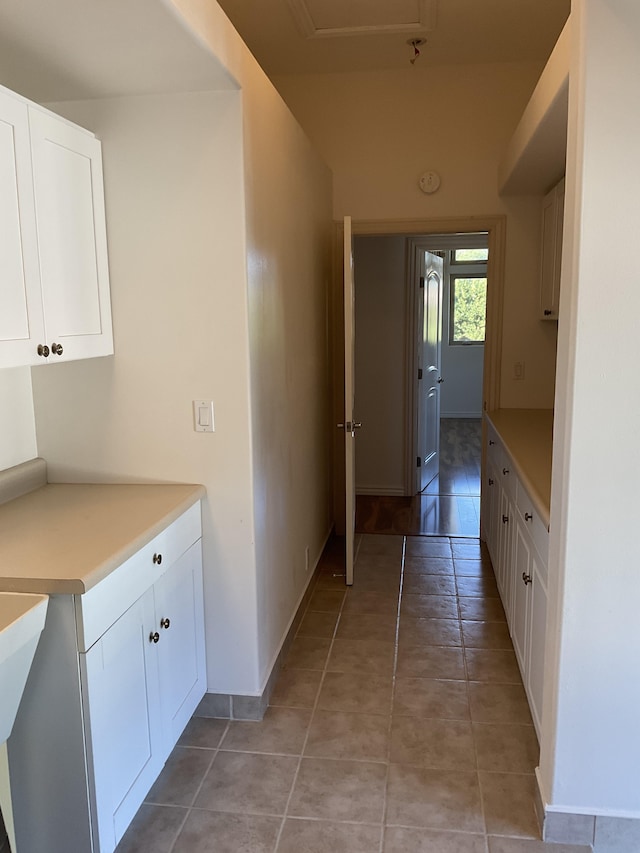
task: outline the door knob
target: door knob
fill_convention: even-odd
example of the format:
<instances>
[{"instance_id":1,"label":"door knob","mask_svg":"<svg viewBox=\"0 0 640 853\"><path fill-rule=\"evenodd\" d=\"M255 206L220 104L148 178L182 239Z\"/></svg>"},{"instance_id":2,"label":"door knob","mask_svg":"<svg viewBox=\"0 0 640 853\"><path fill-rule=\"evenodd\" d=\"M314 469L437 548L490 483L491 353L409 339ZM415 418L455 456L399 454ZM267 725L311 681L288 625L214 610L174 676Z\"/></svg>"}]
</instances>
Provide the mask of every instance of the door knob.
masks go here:
<instances>
[{"instance_id":1,"label":"door knob","mask_svg":"<svg viewBox=\"0 0 640 853\"><path fill-rule=\"evenodd\" d=\"M354 422L352 425L352 429L354 430L359 429L362 427L362 423L360 422Z\"/></svg>"}]
</instances>

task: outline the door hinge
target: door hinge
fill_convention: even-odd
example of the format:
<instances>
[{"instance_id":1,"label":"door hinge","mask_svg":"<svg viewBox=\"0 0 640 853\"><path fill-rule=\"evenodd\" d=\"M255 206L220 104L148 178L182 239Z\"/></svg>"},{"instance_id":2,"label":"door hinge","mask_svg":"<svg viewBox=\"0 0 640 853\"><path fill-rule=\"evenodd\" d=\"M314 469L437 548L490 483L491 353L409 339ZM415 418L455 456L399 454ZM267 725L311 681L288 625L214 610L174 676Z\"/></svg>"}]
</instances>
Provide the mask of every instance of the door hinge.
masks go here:
<instances>
[{"instance_id":1,"label":"door hinge","mask_svg":"<svg viewBox=\"0 0 640 853\"><path fill-rule=\"evenodd\" d=\"M421 457L418 456L417 459L417 463L416 463L418 468L422 467L421 466L421 461L422 463Z\"/></svg>"},{"instance_id":2,"label":"door hinge","mask_svg":"<svg viewBox=\"0 0 640 853\"><path fill-rule=\"evenodd\" d=\"M423 372L422 368L419 368L418 371L418 380L421 380L423 377Z\"/></svg>"},{"instance_id":3,"label":"door hinge","mask_svg":"<svg viewBox=\"0 0 640 853\"><path fill-rule=\"evenodd\" d=\"M424 288L425 284L425 280L424 276L421 276L420 279L419 286L421 289Z\"/></svg>"}]
</instances>

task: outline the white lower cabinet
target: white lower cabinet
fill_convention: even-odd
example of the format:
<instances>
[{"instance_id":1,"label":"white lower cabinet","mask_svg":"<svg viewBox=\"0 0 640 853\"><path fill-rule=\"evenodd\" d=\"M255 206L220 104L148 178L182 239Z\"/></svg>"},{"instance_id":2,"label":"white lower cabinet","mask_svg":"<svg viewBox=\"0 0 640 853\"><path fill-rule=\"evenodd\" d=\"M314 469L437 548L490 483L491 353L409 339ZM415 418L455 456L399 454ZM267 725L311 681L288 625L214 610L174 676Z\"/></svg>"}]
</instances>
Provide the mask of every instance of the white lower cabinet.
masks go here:
<instances>
[{"instance_id":1,"label":"white lower cabinet","mask_svg":"<svg viewBox=\"0 0 640 853\"><path fill-rule=\"evenodd\" d=\"M515 472L513 461L495 434L490 429L491 443L487 455L487 484L492 491L484 506L489 506L489 519L484 528L498 586L536 730L540 737L542 714L547 598L546 582L547 572L548 532L542 523L527 492Z\"/></svg>"},{"instance_id":2,"label":"white lower cabinet","mask_svg":"<svg viewBox=\"0 0 640 853\"><path fill-rule=\"evenodd\" d=\"M199 503L197 503L85 596L51 596L51 619L47 620L12 736L9 741L9 763L18 853L111 853L126 830L205 691L204 627Z\"/></svg>"}]
</instances>

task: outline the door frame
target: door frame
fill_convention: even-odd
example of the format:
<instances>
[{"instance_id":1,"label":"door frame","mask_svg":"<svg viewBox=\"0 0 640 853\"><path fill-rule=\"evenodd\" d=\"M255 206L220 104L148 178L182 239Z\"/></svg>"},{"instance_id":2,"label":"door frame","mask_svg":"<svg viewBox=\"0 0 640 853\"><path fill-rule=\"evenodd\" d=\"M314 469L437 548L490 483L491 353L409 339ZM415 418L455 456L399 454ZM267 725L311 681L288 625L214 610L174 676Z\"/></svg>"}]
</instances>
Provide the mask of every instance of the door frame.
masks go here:
<instances>
[{"instance_id":1,"label":"door frame","mask_svg":"<svg viewBox=\"0 0 640 853\"><path fill-rule=\"evenodd\" d=\"M352 235L404 235L408 237L419 237L424 235L487 232L489 246L485 347L484 354L482 406L484 412L498 408L500 399L501 365L503 334L502 308L503 303L506 244L506 215L489 215L432 219L352 220ZM342 420L344 397L344 369L342 352L344 335L343 304L343 221L334 221L333 282L330 310L331 350L331 369L334 424ZM345 510L344 487L344 451L342 434L334 426L333 455L333 513L336 532L340 534ZM405 441L405 454L408 483L412 483L413 471L409 474L413 453L413 443L410 439L411 419L415 410L415 387L411 370L406 370ZM483 418L482 465L483 476L485 465L485 422ZM481 536L483 539L483 524L481 515Z\"/></svg>"}]
</instances>

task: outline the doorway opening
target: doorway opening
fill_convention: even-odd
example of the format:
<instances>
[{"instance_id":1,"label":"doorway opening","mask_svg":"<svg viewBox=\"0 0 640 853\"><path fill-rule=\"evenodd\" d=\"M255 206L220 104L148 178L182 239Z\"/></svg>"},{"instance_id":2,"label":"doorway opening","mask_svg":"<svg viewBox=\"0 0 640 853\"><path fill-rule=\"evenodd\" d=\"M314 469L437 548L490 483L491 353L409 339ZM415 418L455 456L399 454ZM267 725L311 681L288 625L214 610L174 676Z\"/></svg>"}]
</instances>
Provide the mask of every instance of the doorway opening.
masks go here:
<instances>
[{"instance_id":1,"label":"doorway opening","mask_svg":"<svg viewBox=\"0 0 640 853\"><path fill-rule=\"evenodd\" d=\"M472 231L448 234L418 235L395 234L357 235L354 242L356 305L356 410L364 425L356 446L357 529L361 532L376 532L473 537L480 536L480 501L484 356L489 246L489 232Z\"/></svg>"}]
</instances>

